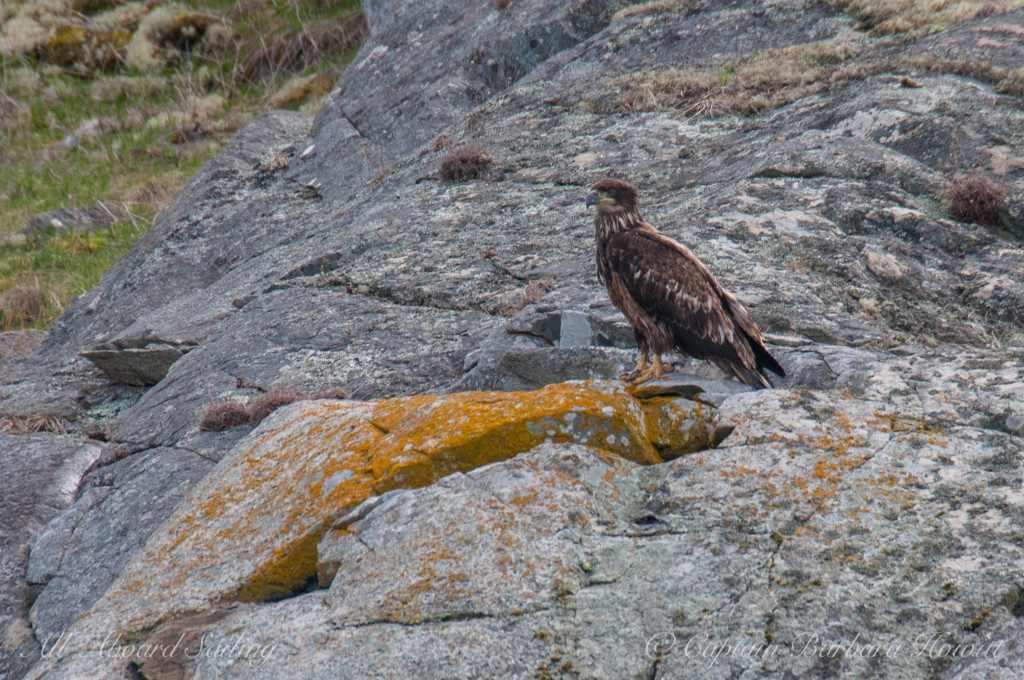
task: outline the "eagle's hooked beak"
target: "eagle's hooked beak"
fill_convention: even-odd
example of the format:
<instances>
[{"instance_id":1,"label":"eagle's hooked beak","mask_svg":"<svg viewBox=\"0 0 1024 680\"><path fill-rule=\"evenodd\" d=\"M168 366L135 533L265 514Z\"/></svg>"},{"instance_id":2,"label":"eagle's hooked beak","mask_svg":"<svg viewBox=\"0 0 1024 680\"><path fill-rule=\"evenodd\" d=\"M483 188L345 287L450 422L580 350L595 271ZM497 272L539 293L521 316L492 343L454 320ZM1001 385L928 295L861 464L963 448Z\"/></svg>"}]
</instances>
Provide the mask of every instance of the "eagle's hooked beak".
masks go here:
<instances>
[{"instance_id":1,"label":"eagle's hooked beak","mask_svg":"<svg viewBox=\"0 0 1024 680\"><path fill-rule=\"evenodd\" d=\"M591 191L586 197L585 202L587 207L589 207L597 204L598 200L597 191Z\"/></svg>"}]
</instances>

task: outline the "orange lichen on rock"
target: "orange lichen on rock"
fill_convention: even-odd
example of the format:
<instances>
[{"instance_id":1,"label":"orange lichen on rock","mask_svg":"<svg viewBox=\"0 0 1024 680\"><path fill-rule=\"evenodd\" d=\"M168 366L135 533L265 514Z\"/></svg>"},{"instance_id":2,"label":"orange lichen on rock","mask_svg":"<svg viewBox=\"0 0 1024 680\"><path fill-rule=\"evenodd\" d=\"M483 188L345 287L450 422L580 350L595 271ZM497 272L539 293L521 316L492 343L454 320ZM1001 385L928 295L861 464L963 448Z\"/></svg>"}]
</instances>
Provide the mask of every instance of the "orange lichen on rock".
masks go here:
<instances>
[{"instance_id":1,"label":"orange lichen on rock","mask_svg":"<svg viewBox=\"0 0 1024 680\"><path fill-rule=\"evenodd\" d=\"M331 524L367 499L394 489L424 487L446 476L510 458L546 442L583 444L644 464L661 463L660 450L673 457L711 445L715 425L711 408L679 398L635 399L617 382L576 382L551 385L535 392L475 392L436 396L422 395L370 402L334 401L302 402L276 412L233 450L147 545L88 616L132 615L117 622L123 632L142 631L172 616L198 611L222 601L263 601L287 596L316 576L316 545ZM174 598L161 596L161 592L174 592Z\"/></svg>"}]
</instances>

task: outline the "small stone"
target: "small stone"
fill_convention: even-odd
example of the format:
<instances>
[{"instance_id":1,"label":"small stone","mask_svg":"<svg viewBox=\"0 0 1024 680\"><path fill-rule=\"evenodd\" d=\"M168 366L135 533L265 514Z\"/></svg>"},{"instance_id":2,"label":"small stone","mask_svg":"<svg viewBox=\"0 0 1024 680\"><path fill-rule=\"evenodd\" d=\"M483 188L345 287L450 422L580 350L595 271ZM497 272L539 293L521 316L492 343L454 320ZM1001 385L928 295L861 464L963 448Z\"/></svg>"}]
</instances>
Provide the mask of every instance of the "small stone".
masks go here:
<instances>
[{"instance_id":1,"label":"small stone","mask_svg":"<svg viewBox=\"0 0 1024 680\"><path fill-rule=\"evenodd\" d=\"M586 152L576 156L573 160L573 165L580 169L589 169L597 165L599 158L597 154L592 152Z\"/></svg>"},{"instance_id":2,"label":"small stone","mask_svg":"<svg viewBox=\"0 0 1024 680\"><path fill-rule=\"evenodd\" d=\"M561 314L560 321L559 347L590 347L592 334L590 324L585 314L573 311L566 311Z\"/></svg>"},{"instance_id":3,"label":"small stone","mask_svg":"<svg viewBox=\"0 0 1024 680\"><path fill-rule=\"evenodd\" d=\"M870 297L863 297L858 300L858 302L861 308L870 313L876 313L879 308L879 303L877 299Z\"/></svg>"},{"instance_id":4,"label":"small stone","mask_svg":"<svg viewBox=\"0 0 1024 680\"><path fill-rule=\"evenodd\" d=\"M869 270L877 277L881 279L896 280L902 279L905 273L905 269L899 262L897 258L887 253L873 250L868 250L865 254L866 264Z\"/></svg>"}]
</instances>

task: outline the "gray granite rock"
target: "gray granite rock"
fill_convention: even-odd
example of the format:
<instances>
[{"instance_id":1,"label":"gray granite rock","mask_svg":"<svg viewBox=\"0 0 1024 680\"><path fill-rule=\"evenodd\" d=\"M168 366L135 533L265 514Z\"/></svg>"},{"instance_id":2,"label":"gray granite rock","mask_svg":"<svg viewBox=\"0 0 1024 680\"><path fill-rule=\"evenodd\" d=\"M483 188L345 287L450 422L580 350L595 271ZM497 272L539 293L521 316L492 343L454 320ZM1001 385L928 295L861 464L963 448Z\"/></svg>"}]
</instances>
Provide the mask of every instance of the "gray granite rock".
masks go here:
<instances>
[{"instance_id":1,"label":"gray granite rock","mask_svg":"<svg viewBox=\"0 0 1024 680\"><path fill-rule=\"evenodd\" d=\"M613 174L640 186L644 216L669 235L689 245L770 335L801 339L770 347L788 371L777 405L769 394L717 397L741 421L746 413L764 413L760 434L745 437L742 421L714 454L682 457L666 469L644 513L620 517L624 529L580 534L583 545L603 554L597 583L575 573L566 596L523 600L546 609L473 616L472 606L504 602L528 581L501 583L506 600L466 589L455 617L405 625L382 621L348 626L313 592L278 604L251 604L212 633L220 640L258 639L278 655L257 669L206 660L209 677L304 675L308 668L335 676L995 677L1015 672L1012 657L871 659L851 652L815 657L789 655L802 629L827 640L904 641L915 632L952 633L958 641L1019 641L1019 607L1010 603L1024 578L1019 569L1024 109L965 64L1020 68L1024 10L997 12L920 40L872 40L833 4L808 0L700 0L681 11L640 13L609 23L617 2L516 1L497 10L491 2L376 0L365 5L373 33L311 128L309 119L285 112L259 118L206 167L128 256L81 297L37 349L0 363L0 416L34 413L105 423L132 447L188 447L217 460L240 434L196 431L206 406L273 386L347 387L362 397L455 389L525 389L571 377L610 376L633 366L632 334L608 302L593 270L593 235L582 195L592 182ZM619 79L645 77L642 70L719 69L726 60L823 39L858 44L863 77L822 84L820 91L758 116L691 117L672 109L618 106ZM127 347L146 338L197 345L148 391L114 384L78 353L100 342ZM979 168L1007 186L1004 232L950 219L937 196L952 176ZM770 660L689 658L678 643L707 631L718 639L780 644L788 655ZM486 143L496 163L485 179L450 184L435 179L450 143ZM117 660L45 660L35 676L123 672ZM688 383L722 377L705 364L685 366ZM435 615L443 609L439 592L409 593ZM384 592L389 585L381 574L358 585ZM866 446L871 458L846 467ZM921 87L900 87L909 72Z\"/></svg>"},{"instance_id":2,"label":"gray granite rock","mask_svg":"<svg viewBox=\"0 0 1024 680\"><path fill-rule=\"evenodd\" d=\"M355 398L377 398L424 391L460 376L467 352L478 344L493 323L487 315L469 310L444 310L398 304L368 296L300 286L287 286L250 303L224 322L217 342L208 343L189 353L172 367L168 376L123 414L114 432L116 438L140 447L171 446L196 433L203 410L214 404L235 399L243 400L257 394L255 386L266 390L278 385L313 392L342 387Z\"/></svg>"},{"instance_id":3,"label":"gray granite rock","mask_svg":"<svg viewBox=\"0 0 1024 680\"><path fill-rule=\"evenodd\" d=\"M93 471L84 479L81 492L74 504L47 524L33 539L26 572L27 582L42 588L31 609L31 620L35 635L44 646L54 646L70 625L104 593L139 546L144 544L197 482L213 468L215 462L187 450L158 448L133 455Z\"/></svg>"},{"instance_id":4,"label":"gray granite rock","mask_svg":"<svg viewBox=\"0 0 1024 680\"><path fill-rule=\"evenodd\" d=\"M0 360L6 359L29 351L39 346L47 338L47 332L35 329L26 329L22 330L13 330L0 333Z\"/></svg>"},{"instance_id":5,"label":"gray granite rock","mask_svg":"<svg viewBox=\"0 0 1024 680\"><path fill-rule=\"evenodd\" d=\"M0 432L0 467L3 471L3 487L0 493L0 679L17 679L40 657L40 646L28 622L28 609L35 594L25 581L24 575L29 556L29 543L31 536L52 518L71 504L80 480L89 466L102 452L99 444L46 433L14 435Z\"/></svg>"},{"instance_id":6,"label":"gray granite rock","mask_svg":"<svg viewBox=\"0 0 1024 680\"><path fill-rule=\"evenodd\" d=\"M575 0L554 3L543 0L519 0L499 10L491 3L464 4L433 0L414 2L407 0L383 0L364 4L372 35L343 75L313 126L309 153L292 166L290 174L304 183L317 182L328 200L350 200L349 188L354 177L367 181L387 171L434 140L447 126L458 122L484 102L500 94L548 58L580 43L607 25L612 13L624 4L616 0Z\"/></svg>"},{"instance_id":7,"label":"gray granite rock","mask_svg":"<svg viewBox=\"0 0 1024 680\"><path fill-rule=\"evenodd\" d=\"M142 347L119 348L101 345L80 353L99 368L111 382L140 386L148 386L155 385L163 379L172 365L193 347L189 345L176 346L168 343L154 342Z\"/></svg>"},{"instance_id":8,"label":"gray granite rock","mask_svg":"<svg viewBox=\"0 0 1024 680\"><path fill-rule=\"evenodd\" d=\"M719 448L647 468L574 445L546 445L514 459L452 476L430 487L385 493L341 520L318 546L323 590L280 602L237 607L208 629L208 643L222 654L198 655L191 672L209 678L282 678L309 671L344 678L406 676L415 669L435 676L469 678L494 673L501 677L796 677L823 676L845 678L1008 677L1018 662L1020 530L1024 469L1019 448L1007 434L963 425L949 431L924 414L926 397L883 378L869 397L781 390L742 393L725 401L721 414L737 427ZM36 668L54 679L97 670L110 662L84 651Z\"/></svg>"}]
</instances>

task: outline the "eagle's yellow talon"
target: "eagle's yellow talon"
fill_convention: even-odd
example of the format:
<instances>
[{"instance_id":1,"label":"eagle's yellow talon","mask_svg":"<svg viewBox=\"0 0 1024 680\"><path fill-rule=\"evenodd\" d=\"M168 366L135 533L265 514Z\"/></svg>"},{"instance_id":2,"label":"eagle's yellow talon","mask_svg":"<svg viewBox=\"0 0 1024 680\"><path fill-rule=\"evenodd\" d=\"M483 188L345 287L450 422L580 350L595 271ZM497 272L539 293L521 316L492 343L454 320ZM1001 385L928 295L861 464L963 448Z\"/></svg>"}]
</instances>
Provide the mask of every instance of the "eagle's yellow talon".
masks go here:
<instances>
[{"instance_id":1,"label":"eagle's yellow talon","mask_svg":"<svg viewBox=\"0 0 1024 680\"><path fill-rule=\"evenodd\" d=\"M647 353L641 353L636 366L632 371L623 374L619 376L620 380L631 382L635 382L639 376L649 369L647 361L648 357Z\"/></svg>"},{"instance_id":2,"label":"eagle's yellow talon","mask_svg":"<svg viewBox=\"0 0 1024 680\"><path fill-rule=\"evenodd\" d=\"M659 377L654 370L652 366L645 370L640 372L631 382L635 385L638 385Z\"/></svg>"}]
</instances>

